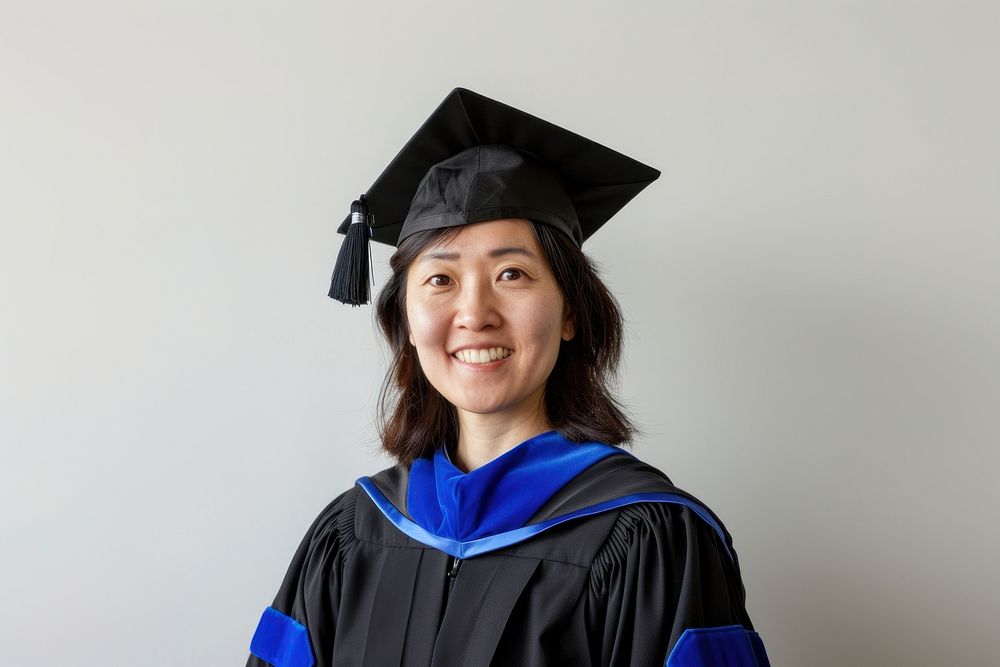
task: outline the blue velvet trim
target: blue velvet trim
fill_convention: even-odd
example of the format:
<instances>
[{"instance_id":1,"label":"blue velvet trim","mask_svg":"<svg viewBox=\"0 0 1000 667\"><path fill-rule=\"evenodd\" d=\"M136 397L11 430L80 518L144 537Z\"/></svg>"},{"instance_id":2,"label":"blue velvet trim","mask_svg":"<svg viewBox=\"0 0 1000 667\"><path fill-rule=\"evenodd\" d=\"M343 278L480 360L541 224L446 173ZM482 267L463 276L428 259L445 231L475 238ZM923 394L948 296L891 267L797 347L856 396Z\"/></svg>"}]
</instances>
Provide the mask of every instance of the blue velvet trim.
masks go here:
<instances>
[{"instance_id":1,"label":"blue velvet trim","mask_svg":"<svg viewBox=\"0 0 1000 667\"><path fill-rule=\"evenodd\" d=\"M477 539L462 541L436 535L428 531L406 517L383 495L369 478L363 476L355 482L363 488L382 513L402 532L417 541L458 558L469 558L504 548L524 541L548 529L567 521L633 504L645 502L661 502L682 505L692 510L718 533L722 544L728 555L732 558L723 529L707 509L684 496L670 493L641 493L610 500L535 524Z\"/></svg>"},{"instance_id":2,"label":"blue velvet trim","mask_svg":"<svg viewBox=\"0 0 1000 667\"><path fill-rule=\"evenodd\" d=\"M307 628L292 618L268 606L263 613L251 642L250 650L252 654L276 667L311 667L315 664Z\"/></svg>"},{"instance_id":3,"label":"blue velvet trim","mask_svg":"<svg viewBox=\"0 0 1000 667\"><path fill-rule=\"evenodd\" d=\"M420 457L411 464L407 492L407 512L414 522L432 534L455 541L471 541L522 527L541 506L576 476L599 461L610 456L627 454L618 447L596 442L574 443L553 430L532 437L485 464L466 473L452 463L444 447L438 447L432 457Z\"/></svg>"},{"instance_id":4,"label":"blue velvet trim","mask_svg":"<svg viewBox=\"0 0 1000 667\"><path fill-rule=\"evenodd\" d=\"M688 628L682 634L667 659L664 667L771 667L758 633L746 629L738 625L727 626L703 628Z\"/></svg>"}]
</instances>

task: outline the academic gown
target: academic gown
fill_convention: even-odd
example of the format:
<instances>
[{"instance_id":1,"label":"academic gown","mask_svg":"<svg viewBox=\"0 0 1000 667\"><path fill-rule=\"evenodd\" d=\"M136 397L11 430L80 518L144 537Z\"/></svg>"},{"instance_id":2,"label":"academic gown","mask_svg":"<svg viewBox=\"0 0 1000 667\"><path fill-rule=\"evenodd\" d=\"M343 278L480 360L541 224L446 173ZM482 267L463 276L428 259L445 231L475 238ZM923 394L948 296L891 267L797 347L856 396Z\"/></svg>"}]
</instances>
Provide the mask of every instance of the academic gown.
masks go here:
<instances>
[{"instance_id":1,"label":"academic gown","mask_svg":"<svg viewBox=\"0 0 1000 667\"><path fill-rule=\"evenodd\" d=\"M445 447L405 468L396 466L362 479L326 507L309 528L293 558L273 603L265 609L252 640L248 667L414 666L457 667L572 665L576 666L767 667L765 649L745 610L745 593L730 535L708 507L672 484L665 474L617 447L598 443L573 443L553 431L532 438L476 470L464 473L451 463Z\"/></svg>"}]
</instances>

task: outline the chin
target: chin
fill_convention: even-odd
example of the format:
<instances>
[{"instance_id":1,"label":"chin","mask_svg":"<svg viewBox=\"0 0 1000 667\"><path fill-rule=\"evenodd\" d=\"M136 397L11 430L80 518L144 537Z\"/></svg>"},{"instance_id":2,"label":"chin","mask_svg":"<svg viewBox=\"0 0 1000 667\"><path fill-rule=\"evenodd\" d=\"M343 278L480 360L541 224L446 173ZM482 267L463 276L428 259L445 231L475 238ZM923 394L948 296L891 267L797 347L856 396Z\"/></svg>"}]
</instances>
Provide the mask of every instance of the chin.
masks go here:
<instances>
[{"instance_id":1,"label":"chin","mask_svg":"<svg viewBox=\"0 0 1000 667\"><path fill-rule=\"evenodd\" d=\"M466 412L478 414L491 414L505 411L511 407L510 402L501 397L495 396L466 396L457 397L444 397L450 402L459 410Z\"/></svg>"},{"instance_id":2,"label":"chin","mask_svg":"<svg viewBox=\"0 0 1000 667\"><path fill-rule=\"evenodd\" d=\"M464 412L478 414L482 415L491 414L502 412L508 408L506 404L494 402L480 401L461 401L452 403L457 409Z\"/></svg>"}]
</instances>

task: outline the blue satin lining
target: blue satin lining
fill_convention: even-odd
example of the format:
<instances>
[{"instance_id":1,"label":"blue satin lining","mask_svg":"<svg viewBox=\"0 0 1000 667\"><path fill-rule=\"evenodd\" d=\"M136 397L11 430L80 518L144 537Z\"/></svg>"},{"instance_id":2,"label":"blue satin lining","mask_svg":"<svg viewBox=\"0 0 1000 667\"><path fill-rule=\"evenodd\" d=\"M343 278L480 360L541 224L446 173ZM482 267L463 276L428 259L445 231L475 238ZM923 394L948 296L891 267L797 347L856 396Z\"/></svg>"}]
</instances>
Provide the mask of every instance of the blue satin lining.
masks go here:
<instances>
[{"instance_id":1,"label":"blue satin lining","mask_svg":"<svg viewBox=\"0 0 1000 667\"><path fill-rule=\"evenodd\" d=\"M451 462L444 447L438 447L433 456L415 459L410 468L406 510L415 523L431 534L454 541L466 542L506 532L523 526L540 507L577 475L604 458L627 453L617 447L596 442L574 443L555 431L548 431L525 441L485 464L467 473L462 471Z\"/></svg>"},{"instance_id":2,"label":"blue satin lining","mask_svg":"<svg viewBox=\"0 0 1000 667\"><path fill-rule=\"evenodd\" d=\"M771 667L763 643L758 633L736 625L726 626L705 628L688 628L682 634L667 659L664 667Z\"/></svg>"},{"instance_id":3,"label":"blue satin lining","mask_svg":"<svg viewBox=\"0 0 1000 667\"><path fill-rule=\"evenodd\" d=\"M276 667L313 667L314 660L307 628L292 618L268 606L262 616L250 644L250 653Z\"/></svg>"},{"instance_id":4,"label":"blue satin lining","mask_svg":"<svg viewBox=\"0 0 1000 667\"><path fill-rule=\"evenodd\" d=\"M414 540L458 558L468 558L504 548L524 541L550 528L570 520L641 502L660 502L676 504L690 508L719 534L720 541L727 554L732 558L723 529L707 509L684 496L670 493L641 493L610 500L538 523L494 535L466 541L461 541L433 534L406 517L383 495L368 477L362 477L355 482L361 486L384 515L400 530Z\"/></svg>"}]
</instances>

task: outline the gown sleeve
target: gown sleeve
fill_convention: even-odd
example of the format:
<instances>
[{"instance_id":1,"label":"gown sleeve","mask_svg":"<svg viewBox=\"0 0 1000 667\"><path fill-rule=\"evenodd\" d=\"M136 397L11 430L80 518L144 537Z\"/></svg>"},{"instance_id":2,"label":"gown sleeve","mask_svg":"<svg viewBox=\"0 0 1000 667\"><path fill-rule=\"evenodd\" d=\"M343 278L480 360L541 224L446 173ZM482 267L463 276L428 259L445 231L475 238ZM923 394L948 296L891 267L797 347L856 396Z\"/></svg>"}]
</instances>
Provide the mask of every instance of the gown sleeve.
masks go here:
<instances>
[{"instance_id":1,"label":"gown sleeve","mask_svg":"<svg viewBox=\"0 0 1000 667\"><path fill-rule=\"evenodd\" d=\"M761 667L768 665L765 652L745 610L745 595L737 563L715 529L686 507L668 503L639 503L623 509L606 542L592 564L585 615L593 664L612 666L709 666L722 665Z\"/></svg>"},{"instance_id":2,"label":"gown sleeve","mask_svg":"<svg viewBox=\"0 0 1000 667\"><path fill-rule=\"evenodd\" d=\"M354 543L354 508L357 490L352 488L331 502L317 517L306 533L294 555L272 604L264 610L251 642L247 667L310 667L329 664L338 618L343 565Z\"/></svg>"}]
</instances>

